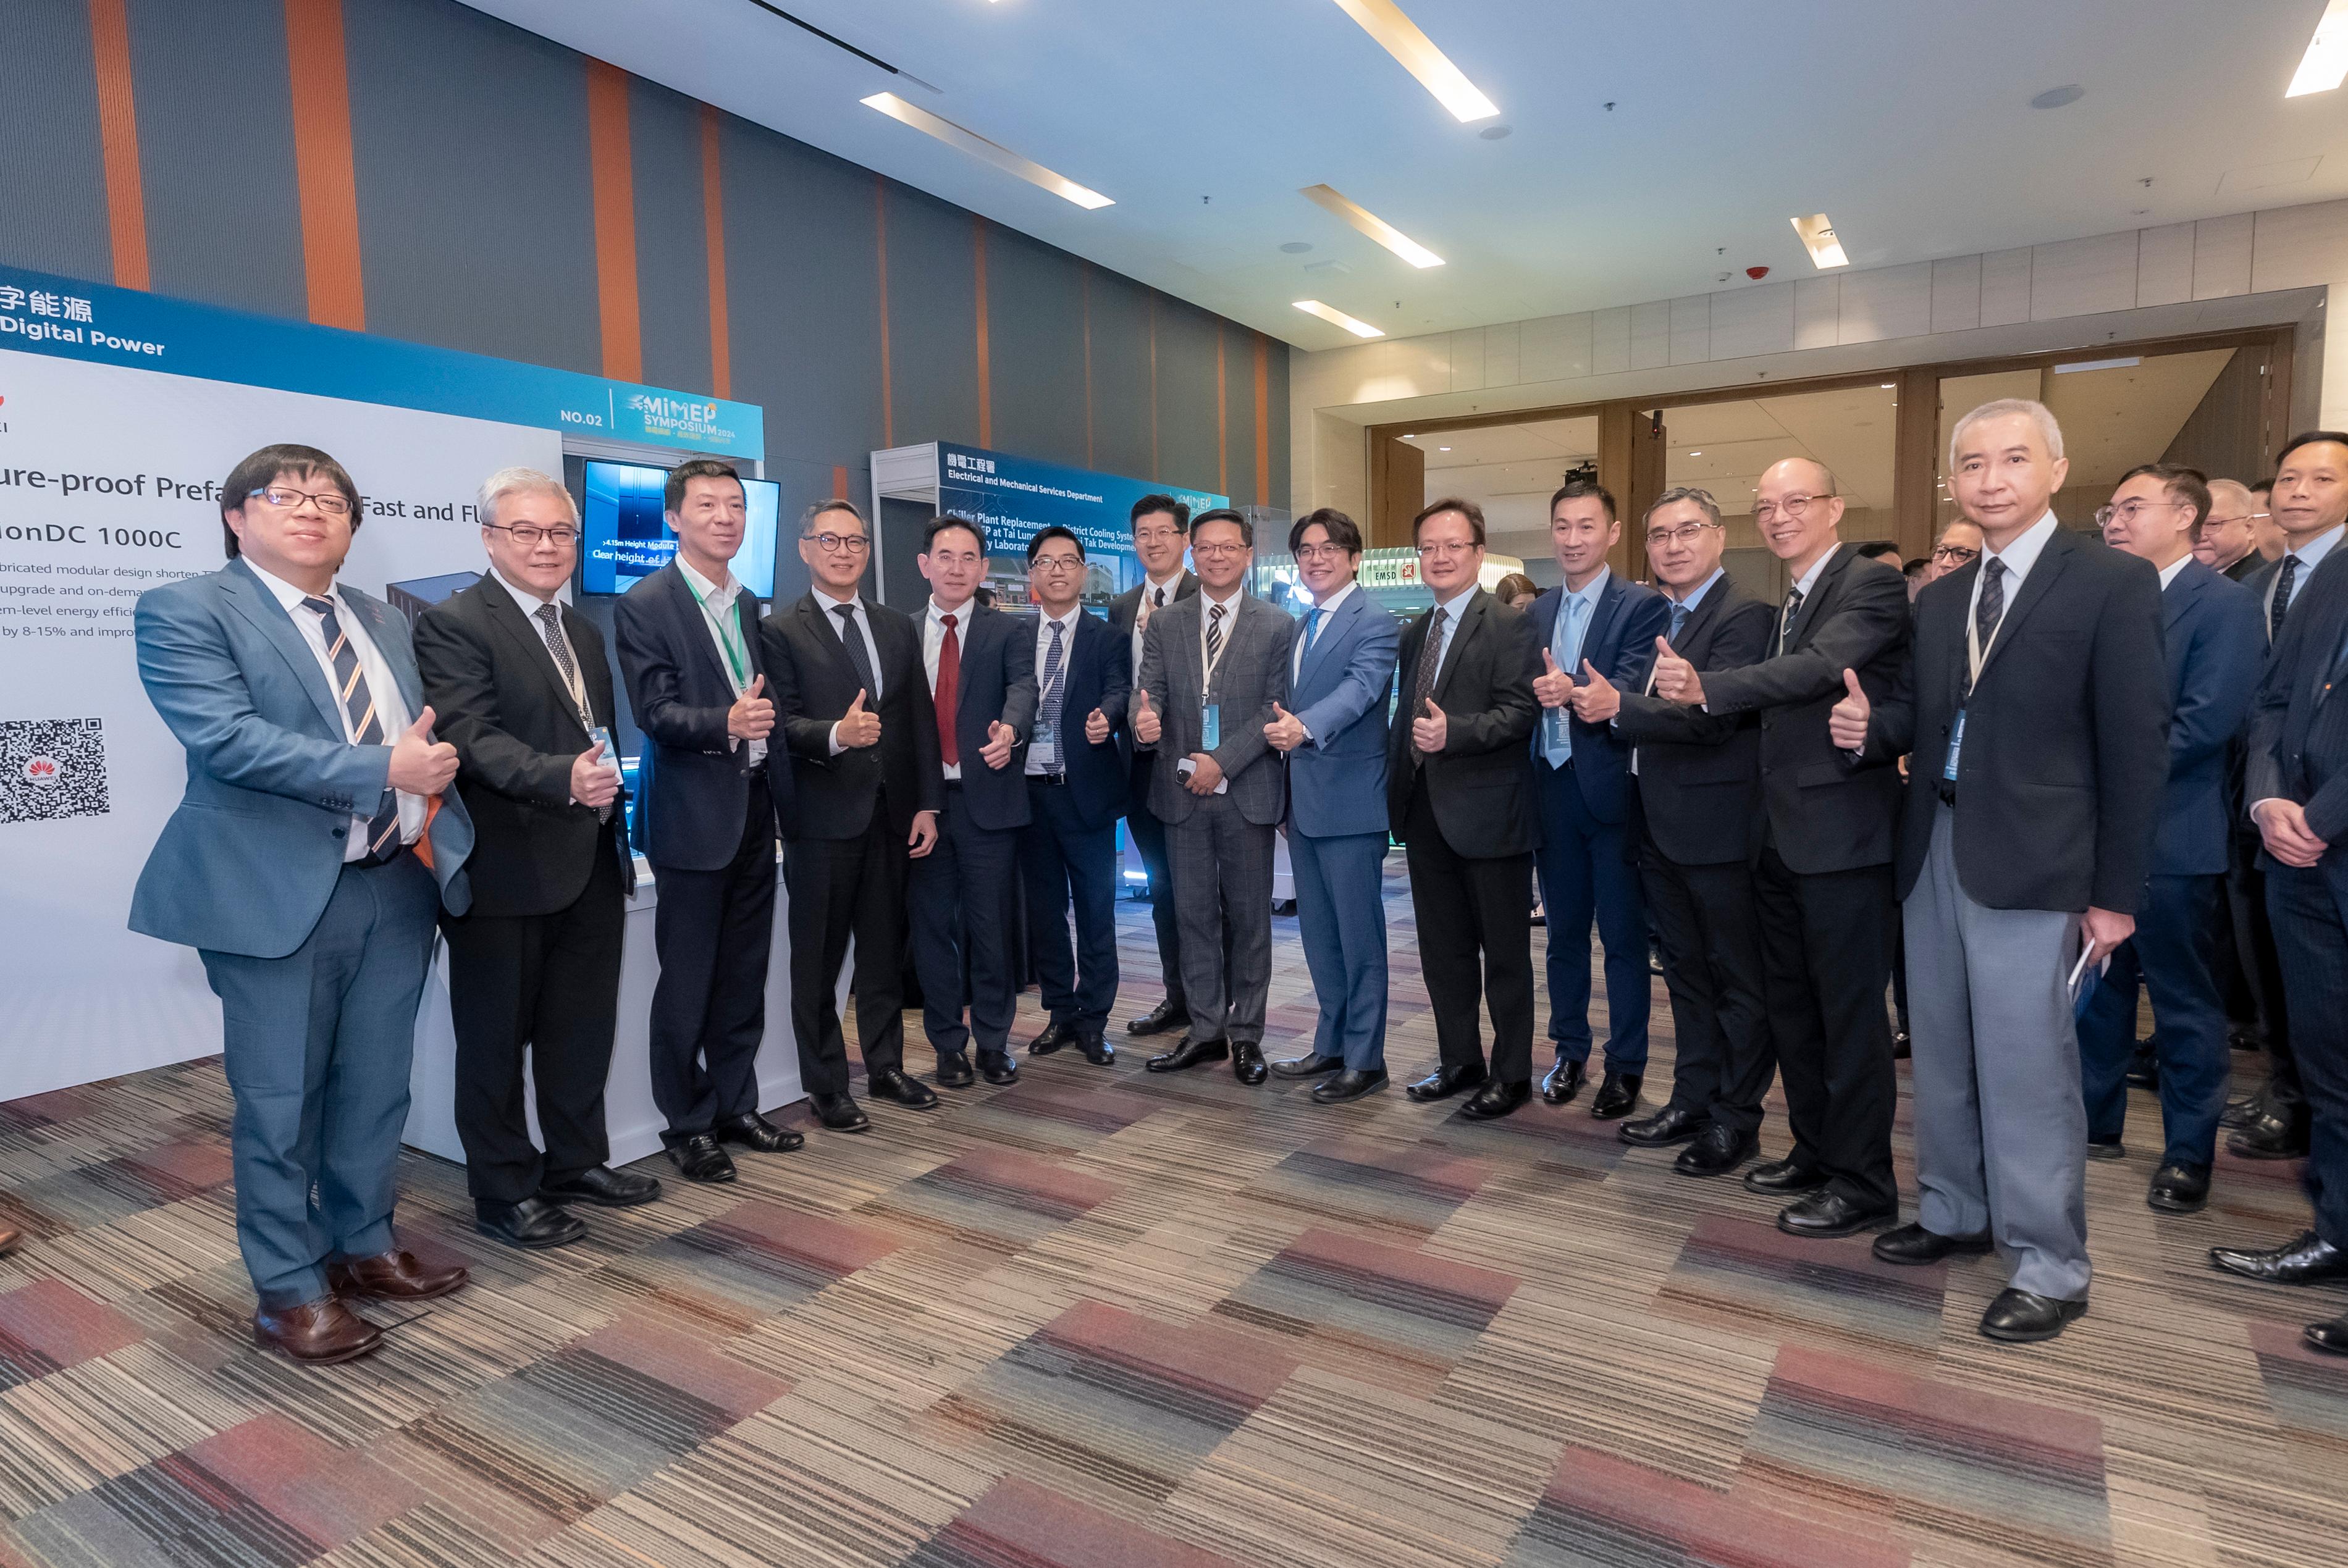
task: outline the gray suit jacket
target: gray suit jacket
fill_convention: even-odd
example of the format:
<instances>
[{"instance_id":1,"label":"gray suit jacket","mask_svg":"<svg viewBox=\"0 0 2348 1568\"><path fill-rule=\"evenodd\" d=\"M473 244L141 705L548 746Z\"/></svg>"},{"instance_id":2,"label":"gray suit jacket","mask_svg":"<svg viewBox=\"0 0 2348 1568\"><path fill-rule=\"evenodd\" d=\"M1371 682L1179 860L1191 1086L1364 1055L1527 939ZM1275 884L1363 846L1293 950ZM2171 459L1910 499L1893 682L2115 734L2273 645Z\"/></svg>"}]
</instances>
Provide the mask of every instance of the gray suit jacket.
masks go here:
<instances>
[{"instance_id":1,"label":"gray suit jacket","mask_svg":"<svg viewBox=\"0 0 2348 1568\"><path fill-rule=\"evenodd\" d=\"M1274 704L1288 701L1290 653L1295 624L1288 616L1242 590L1234 602L1233 626L1214 673L1211 695L1220 709L1220 745L1210 753L1228 779L1230 797L1246 821L1267 826L1280 822L1285 792L1282 759L1262 736ZM1148 804L1152 814L1169 823L1187 821L1199 800L1182 785L1176 770L1178 761L1201 750L1205 691L1200 627L1209 602L1202 592L1154 613L1145 631L1141 671L1136 683L1160 714L1162 732L1150 777Z\"/></svg>"}]
</instances>

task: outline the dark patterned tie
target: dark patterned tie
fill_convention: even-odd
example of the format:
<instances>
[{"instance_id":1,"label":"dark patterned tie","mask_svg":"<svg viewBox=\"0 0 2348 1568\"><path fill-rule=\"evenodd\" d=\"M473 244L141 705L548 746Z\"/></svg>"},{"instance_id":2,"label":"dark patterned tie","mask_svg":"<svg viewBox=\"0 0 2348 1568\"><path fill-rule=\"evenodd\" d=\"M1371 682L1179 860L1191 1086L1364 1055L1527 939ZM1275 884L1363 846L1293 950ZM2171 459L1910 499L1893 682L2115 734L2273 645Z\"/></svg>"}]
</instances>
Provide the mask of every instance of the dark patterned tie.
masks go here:
<instances>
[{"instance_id":1,"label":"dark patterned tie","mask_svg":"<svg viewBox=\"0 0 2348 1568\"><path fill-rule=\"evenodd\" d=\"M1984 657L1992 643L2004 611L2005 599L2003 578L2008 569L2003 561L1996 556L1990 556L1983 562L1981 586L1975 610L1975 634Z\"/></svg>"},{"instance_id":2,"label":"dark patterned tie","mask_svg":"<svg viewBox=\"0 0 2348 1568\"><path fill-rule=\"evenodd\" d=\"M1404 722L1413 723L1426 712L1427 705L1432 700L1443 651L1447 610L1439 605L1432 611L1416 675L1412 703ZM1421 765L1425 756L1417 745L1414 728L1411 754L1414 769Z\"/></svg>"},{"instance_id":3,"label":"dark patterned tie","mask_svg":"<svg viewBox=\"0 0 2348 1568\"><path fill-rule=\"evenodd\" d=\"M348 715L355 745L381 745L386 743L386 733L354 645L340 627L335 601L324 597L304 596L303 606L319 615L338 696ZM396 794L386 789L386 803L367 824L366 864L388 859L399 850L399 812Z\"/></svg>"},{"instance_id":4,"label":"dark patterned tie","mask_svg":"<svg viewBox=\"0 0 2348 1568\"><path fill-rule=\"evenodd\" d=\"M573 656L561 625L559 606L551 601L541 605L535 614L544 626L543 638L564 679L567 690L574 693L583 693L584 688ZM577 697L581 726L592 733L595 727L592 713L582 695ZM599 821L609 821L613 807L608 804L596 809Z\"/></svg>"},{"instance_id":5,"label":"dark patterned tie","mask_svg":"<svg viewBox=\"0 0 2348 1568\"><path fill-rule=\"evenodd\" d=\"M864 686L870 706L877 709L880 697L870 655L855 620L855 605L836 605L832 610L839 619L842 643Z\"/></svg>"},{"instance_id":6,"label":"dark patterned tie","mask_svg":"<svg viewBox=\"0 0 2348 1568\"><path fill-rule=\"evenodd\" d=\"M1798 586L1788 590L1782 614L1779 644L1780 655L1785 652L1789 642L1793 627L1805 596Z\"/></svg>"},{"instance_id":7,"label":"dark patterned tie","mask_svg":"<svg viewBox=\"0 0 2348 1568\"><path fill-rule=\"evenodd\" d=\"M2286 554L2279 567L2269 611L2270 643L2280 641L2297 571L2301 562L2296 554Z\"/></svg>"},{"instance_id":8,"label":"dark patterned tie","mask_svg":"<svg viewBox=\"0 0 2348 1568\"><path fill-rule=\"evenodd\" d=\"M1045 658L1041 703L1043 722L1054 737L1041 764L1046 773L1056 773L1062 770L1064 751L1059 729L1065 695L1063 639L1065 629L1060 621L1050 622L1051 641Z\"/></svg>"}]
</instances>

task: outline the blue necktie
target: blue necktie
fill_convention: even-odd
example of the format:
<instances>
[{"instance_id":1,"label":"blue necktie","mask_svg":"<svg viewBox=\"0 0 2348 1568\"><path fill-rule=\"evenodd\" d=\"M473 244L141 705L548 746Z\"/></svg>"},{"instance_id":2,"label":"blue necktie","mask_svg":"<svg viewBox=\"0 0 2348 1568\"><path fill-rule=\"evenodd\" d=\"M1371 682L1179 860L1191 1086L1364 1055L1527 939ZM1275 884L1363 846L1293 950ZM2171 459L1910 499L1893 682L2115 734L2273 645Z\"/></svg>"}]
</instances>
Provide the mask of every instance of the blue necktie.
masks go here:
<instances>
[{"instance_id":1,"label":"blue necktie","mask_svg":"<svg viewBox=\"0 0 2348 1568\"><path fill-rule=\"evenodd\" d=\"M1059 730L1065 694L1065 683L1062 678L1064 651L1063 643L1064 627L1058 620L1050 622L1051 641L1045 657L1042 701L1042 718L1053 738L1043 759L1045 772L1053 774L1061 771L1064 751Z\"/></svg>"},{"instance_id":2,"label":"blue necktie","mask_svg":"<svg viewBox=\"0 0 2348 1568\"><path fill-rule=\"evenodd\" d=\"M1672 609L1668 639L1675 648L1679 638L1692 611L1692 608L1688 604L1675 603Z\"/></svg>"},{"instance_id":3,"label":"blue necktie","mask_svg":"<svg viewBox=\"0 0 2348 1568\"><path fill-rule=\"evenodd\" d=\"M1578 594L1567 596L1553 635L1553 653L1560 670L1570 674L1579 669L1582 620L1589 608L1589 601ZM1554 730L1544 723L1544 756L1551 767L1562 767L1571 755L1570 719Z\"/></svg>"},{"instance_id":4,"label":"blue necktie","mask_svg":"<svg viewBox=\"0 0 2348 1568\"><path fill-rule=\"evenodd\" d=\"M1303 662L1317 633L1318 626L1324 614L1323 610L1316 606L1309 611L1304 619L1303 632L1297 657L1297 670L1300 675Z\"/></svg>"}]
</instances>

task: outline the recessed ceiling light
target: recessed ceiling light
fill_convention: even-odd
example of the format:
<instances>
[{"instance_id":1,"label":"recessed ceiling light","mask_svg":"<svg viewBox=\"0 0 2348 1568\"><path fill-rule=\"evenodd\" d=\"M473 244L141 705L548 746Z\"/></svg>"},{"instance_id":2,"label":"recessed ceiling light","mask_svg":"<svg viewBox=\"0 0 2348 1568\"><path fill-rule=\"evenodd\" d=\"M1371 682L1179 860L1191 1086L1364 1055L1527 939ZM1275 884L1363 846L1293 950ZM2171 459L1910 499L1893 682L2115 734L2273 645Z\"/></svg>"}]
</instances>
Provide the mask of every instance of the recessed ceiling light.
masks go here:
<instances>
[{"instance_id":1,"label":"recessed ceiling light","mask_svg":"<svg viewBox=\"0 0 2348 1568\"><path fill-rule=\"evenodd\" d=\"M1445 446L1437 447L1439 452L1448 452L1452 450L1452 447Z\"/></svg>"},{"instance_id":2,"label":"recessed ceiling light","mask_svg":"<svg viewBox=\"0 0 2348 1568\"><path fill-rule=\"evenodd\" d=\"M1703 455L1700 450L1691 450L1688 455L1691 457L1697 457Z\"/></svg>"},{"instance_id":3,"label":"recessed ceiling light","mask_svg":"<svg viewBox=\"0 0 2348 1568\"><path fill-rule=\"evenodd\" d=\"M2031 107L2039 109L2052 109L2065 107L2078 100L2085 96L2085 89L2077 84L2067 84L2049 89L2035 96L2030 101Z\"/></svg>"},{"instance_id":4,"label":"recessed ceiling light","mask_svg":"<svg viewBox=\"0 0 2348 1568\"><path fill-rule=\"evenodd\" d=\"M1290 241L1282 244L1279 248L1283 253L1293 254L1301 254L1308 252L1313 248L1310 242Z\"/></svg>"},{"instance_id":5,"label":"recessed ceiling light","mask_svg":"<svg viewBox=\"0 0 2348 1568\"><path fill-rule=\"evenodd\" d=\"M1295 308L1341 327L1359 337L1375 338L1385 335L1383 331L1316 300L1293 302Z\"/></svg>"},{"instance_id":6,"label":"recessed ceiling light","mask_svg":"<svg viewBox=\"0 0 2348 1568\"><path fill-rule=\"evenodd\" d=\"M2336 89L2348 76L2348 0L2330 0L2284 96L2291 97Z\"/></svg>"},{"instance_id":7,"label":"recessed ceiling light","mask_svg":"<svg viewBox=\"0 0 2348 1568\"><path fill-rule=\"evenodd\" d=\"M1464 124L1498 115L1498 109L1425 35L1393 0L1335 0L1336 4Z\"/></svg>"},{"instance_id":8,"label":"recessed ceiling light","mask_svg":"<svg viewBox=\"0 0 2348 1568\"><path fill-rule=\"evenodd\" d=\"M1026 159L996 143L901 98L893 93L882 92L862 98L860 103L970 155L1090 210L1114 204L1112 200Z\"/></svg>"},{"instance_id":9,"label":"recessed ceiling light","mask_svg":"<svg viewBox=\"0 0 2348 1568\"><path fill-rule=\"evenodd\" d=\"M1880 389L1887 390L1892 390L1896 389L1896 384L1890 383L1880 384Z\"/></svg>"},{"instance_id":10,"label":"recessed ceiling light","mask_svg":"<svg viewBox=\"0 0 2348 1568\"><path fill-rule=\"evenodd\" d=\"M1511 134L1512 128L1505 123L1486 128L1478 134L1481 138L1493 141L1504 139Z\"/></svg>"},{"instance_id":11,"label":"recessed ceiling light","mask_svg":"<svg viewBox=\"0 0 2348 1568\"><path fill-rule=\"evenodd\" d=\"M1418 269L1445 265L1443 259L1324 183L1304 188L1299 192Z\"/></svg>"},{"instance_id":12,"label":"recessed ceiling light","mask_svg":"<svg viewBox=\"0 0 2348 1568\"><path fill-rule=\"evenodd\" d=\"M1848 258L1838 238L1833 224L1825 213L1818 213L1789 220L1817 268L1824 269L1847 265Z\"/></svg>"}]
</instances>

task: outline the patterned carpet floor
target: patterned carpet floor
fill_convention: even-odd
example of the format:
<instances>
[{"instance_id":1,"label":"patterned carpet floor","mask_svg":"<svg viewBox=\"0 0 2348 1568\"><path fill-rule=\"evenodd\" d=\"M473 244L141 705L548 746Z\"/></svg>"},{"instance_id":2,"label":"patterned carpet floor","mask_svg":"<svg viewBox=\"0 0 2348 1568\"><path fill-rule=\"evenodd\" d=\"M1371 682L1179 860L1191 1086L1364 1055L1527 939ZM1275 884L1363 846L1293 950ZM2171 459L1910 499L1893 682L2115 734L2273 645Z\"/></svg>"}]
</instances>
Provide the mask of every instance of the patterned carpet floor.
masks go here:
<instances>
[{"instance_id":1,"label":"patterned carpet floor","mask_svg":"<svg viewBox=\"0 0 2348 1568\"><path fill-rule=\"evenodd\" d=\"M303 1371L252 1348L228 1184L227 1093L216 1059L0 1105L0 1214L30 1235L0 1266L0 1566L854 1564L960 1568L1769 1568L2014 1563L2339 1566L2348 1556L2348 1365L2302 1349L2300 1325L2348 1306L2348 1295L2230 1284L2205 1266L2211 1242L2285 1238L2305 1221L2291 1168L2226 1162L2207 1214L2157 1217L2141 1202L2157 1149L2157 1107L2137 1093L2128 1160L2087 1169L2096 1276L2091 1315L2054 1346L2002 1349L1972 1331L2003 1277L1994 1258L1907 1271L1874 1264L1865 1241L1794 1243L1735 1182L1690 1183L1572 1106L1477 1127L1398 1092L1435 1052L1399 856L1387 886L1395 968L1391 1091L1349 1108L1314 1108L1299 1084L1243 1089L1220 1070L1153 1078L1132 1049L1104 1071L1066 1051L925 1116L877 1106L870 1136L811 1135L803 1153L742 1159L740 1183L591 1217L587 1244L524 1255L475 1235L460 1169L413 1153L404 1164L403 1235L418 1253L470 1262L474 1284L422 1312L368 1311L390 1329L382 1353L343 1369ZM1292 919L1278 921L1271 1044L1287 1055L1314 1016ZM1123 905L1124 1018L1157 999L1147 911ZM1657 986L1655 1086L1667 1082L1671 1032ZM1766 1150L1787 1141L1774 1102ZM1912 1198L1903 1099L1900 1176ZM1015 1039L1041 1025L1031 992Z\"/></svg>"}]
</instances>

